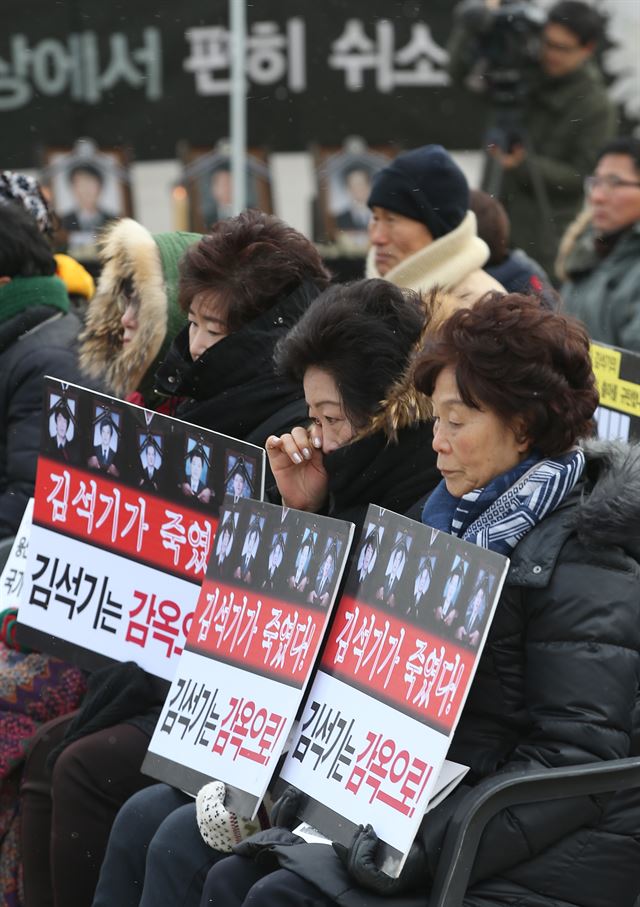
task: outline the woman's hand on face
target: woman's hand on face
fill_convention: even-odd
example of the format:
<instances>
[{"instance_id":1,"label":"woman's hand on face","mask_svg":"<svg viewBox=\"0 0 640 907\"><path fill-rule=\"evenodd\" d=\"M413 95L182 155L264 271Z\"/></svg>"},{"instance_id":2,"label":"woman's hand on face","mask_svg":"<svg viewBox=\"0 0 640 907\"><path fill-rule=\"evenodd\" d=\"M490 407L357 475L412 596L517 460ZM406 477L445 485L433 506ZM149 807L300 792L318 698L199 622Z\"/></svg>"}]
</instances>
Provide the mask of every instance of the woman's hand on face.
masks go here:
<instances>
[{"instance_id":1,"label":"woman's hand on face","mask_svg":"<svg viewBox=\"0 0 640 907\"><path fill-rule=\"evenodd\" d=\"M290 433L279 436L269 436L265 446L271 468L285 506L311 512L318 512L326 499L328 488L328 477L323 465L322 444L322 435L319 426L314 424L308 428L294 427Z\"/></svg>"}]
</instances>

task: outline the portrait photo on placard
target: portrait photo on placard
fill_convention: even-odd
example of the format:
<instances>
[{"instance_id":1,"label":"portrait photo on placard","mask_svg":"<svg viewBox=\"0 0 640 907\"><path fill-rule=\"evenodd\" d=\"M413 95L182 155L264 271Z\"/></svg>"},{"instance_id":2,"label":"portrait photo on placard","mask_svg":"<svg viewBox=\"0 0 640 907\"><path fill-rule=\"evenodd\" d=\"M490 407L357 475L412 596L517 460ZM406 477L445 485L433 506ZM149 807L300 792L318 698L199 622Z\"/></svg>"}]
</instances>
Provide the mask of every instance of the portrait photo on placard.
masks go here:
<instances>
[{"instance_id":1,"label":"portrait photo on placard","mask_svg":"<svg viewBox=\"0 0 640 907\"><path fill-rule=\"evenodd\" d=\"M377 583L379 554L385 533L385 528L379 524L370 522L365 528L356 557L355 570L351 571L349 578L349 590L352 595L356 595L361 600L373 601L378 587Z\"/></svg>"},{"instance_id":2,"label":"portrait photo on placard","mask_svg":"<svg viewBox=\"0 0 640 907\"><path fill-rule=\"evenodd\" d=\"M164 437L158 433L139 431L137 435L138 447L138 461L140 469L140 477L137 484L142 490L159 492L162 473L164 453Z\"/></svg>"},{"instance_id":3,"label":"portrait photo on placard","mask_svg":"<svg viewBox=\"0 0 640 907\"><path fill-rule=\"evenodd\" d=\"M229 509L225 509L220 512L219 522L213 556L212 570L215 576L221 579L229 578L233 574L232 552L236 535L236 529L239 517L238 513Z\"/></svg>"},{"instance_id":4,"label":"portrait photo on placard","mask_svg":"<svg viewBox=\"0 0 640 907\"><path fill-rule=\"evenodd\" d=\"M436 618L449 628L456 622L460 613L460 596L469 567L469 561L456 554L444 584L441 603L437 605L434 611Z\"/></svg>"},{"instance_id":5,"label":"portrait photo on placard","mask_svg":"<svg viewBox=\"0 0 640 907\"><path fill-rule=\"evenodd\" d=\"M259 578L256 572L258 564L258 556L263 538L263 531L266 518L259 514L253 513L250 518L240 551L240 557L233 575L235 579L248 585L259 585Z\"/></svg>"},{"instance_id":6,"label":"portrait photo on placard","mask_svg":"<svg viewBox=\"0 0 640 907\"><path fill-rule=\"evenodd\" d=\"M120 471L117 462L121 425L121 413L113 408L95 403L91 437L91 452L87 461L87 466L115 478L120 477Z\"/></svg>"},{"instance_id":7,"label":"portrait photo on placard","mask_svg":"<svg viewBox=\"0 0 640 907\"><path fill-rule=\"evenodd\" d=\"M409 556L413 542L413 537L407 531L401 530L396 532L393 544L387 558L383 576L380 579L380 583L376 592L375 599L393 609L401 605L405 597L404 592L408 585L405 573Z\"/></svg>"},{"instance_id":8,"label":"portrait photo on placard","mask_svg":"<svg viewBox=\"0 0 640 907\"><path fill-rule=\"evenodd\" d=\"M78 433L77 428L78 402L76 397L64 388L62 393L58 390L48 392L47 421L47 435L45 453L70 464L78 463Z\"/></svg>"},{"instance_id":9,"label":"portrait photo on placard","mask_svg":"<svg viewBox=\"0 0 640 907\"><path fill-rule=\"evenodd\" d=\"M286 580L290 591L296 593L307 594L312 574L312 563L316 550L318 539L318 531L309 527L305 527L296 553L290 574Z\"/></svg>"},{"instance_id":10,"label":"portrait photo on placard","mask_svg":"<svg viewBox=\"0 0 640 907\"><path fill-rule=\"evenodd\" d=\"M344 541L338 534L329 534L322 551L317 568L312 571L312 580L308 588L307 603L318 606L327 607L331 601L334 584L334 579L343 549Z\"/></svg>"},{"instance_id":11,"label":"portrait photo on placard","mask_svg":"<svg viewBox=\"0 0 640 907\"><path fill-rule=\"evenodd\" d=\"M254 490L255 468L255 460L251 458L232 450L225 450L225 477L224 481L225 493L230 494L236 502L242 498L252 498Z\"/></svg>"},{"instance_id":12,"label":"portrait photo on placard","mask_svg":"<svg viewBox=\"0 0 640 907\"><path fill-rule=\"evenodd\" d=\"M454 631L454 637L461 642L473 648L477 647L482 636L496 580L496 575L481 567L468 593L457 609L459 622Z\"/></svg>"},{"instance_id":13,"label":"portrait photo on placard","mask_svg":"<svg viewBox=\"0 0 640 907\"><path fill-rule=\"evenodd\" d=\"M187 435L185 439L185 447L183 471L180 486L184 496L202 504L210 504L214 497L213 491L210 485L211 462L212 448L200 438Z\"/></svg>"}]
</instances>

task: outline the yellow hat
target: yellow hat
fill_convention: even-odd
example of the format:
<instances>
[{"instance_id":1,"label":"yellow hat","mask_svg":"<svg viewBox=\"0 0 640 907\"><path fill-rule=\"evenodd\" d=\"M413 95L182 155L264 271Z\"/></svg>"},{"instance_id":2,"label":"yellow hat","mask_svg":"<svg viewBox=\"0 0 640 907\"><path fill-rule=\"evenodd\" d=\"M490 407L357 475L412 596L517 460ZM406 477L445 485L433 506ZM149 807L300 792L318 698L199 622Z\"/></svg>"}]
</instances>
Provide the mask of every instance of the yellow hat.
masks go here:
<instances>
[{"instance_id":1,"label":"yellow hat","mask_svg":"<svg viewBox=\"0 0 640 907\"><path fill-rule=\"evenodd\" d=\"M57 274L65 284L68 293L82 296L89 300L92 298L95 292L95 284L92 276L77 260L65 254L60 253L55 255L56 267Z\"/></svg>"}]
</instances>

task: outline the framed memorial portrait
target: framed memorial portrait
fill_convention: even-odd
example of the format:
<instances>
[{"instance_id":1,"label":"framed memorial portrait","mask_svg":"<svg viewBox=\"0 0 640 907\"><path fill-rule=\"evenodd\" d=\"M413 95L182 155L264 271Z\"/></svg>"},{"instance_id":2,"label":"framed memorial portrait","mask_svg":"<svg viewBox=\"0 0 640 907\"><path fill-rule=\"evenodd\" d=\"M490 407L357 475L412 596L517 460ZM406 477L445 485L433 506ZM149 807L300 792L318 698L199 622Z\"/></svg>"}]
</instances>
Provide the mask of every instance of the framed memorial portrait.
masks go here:
<instances>
[{"instance_id":1,"label":"framed memorial portrait","mask_svg":"<svg viewBox=\"0 0 640 907\"><path fill-rule=\"evenodd\" d=\"M315 221L314 239L318 242L337 244L346 253L365 255L368 245L367 232L370 214L367 204L373 176L395 156L397 148L371 148L360 138L352 137L345 140L342 147L315 147L313 151L316 179L317 205Z\"/></svg>"},{"instance_id":2,"label":"framed memorial portrait","mask_svg":"<svg viewBox=\"0 0 640 907\"><path fill-rule=\"evenodd\" d=\"M230 146L227 140L222 140L213 149L193 148L185 143L179 143L178 154L183 166L182 185L174 189L174 225L176 229L186 229L205 233L215 222L233 215L232 198L233 189ZM267 213L273 213L272 188L267 152L262 149L249 149L247 156L247 184L246 207L259 209Z\"/></svg>"},{"instance_id":3,"label":"framed memorial portrait","mask_svg":"<svg viewBox=\"0 0 640 907\"><path fill-rule=\"evenodd\" d=\"M101 229L112 220L125 216L132 216L130 177L128 166L128 155L123 148L100 149L91 139L81 138L70 148L49 148L45 150L42 180L50 192L51 202L59 221L59 230L56 239L76 257L92 258L96 256L96 243Z\"/></svg>"}]
</instances>

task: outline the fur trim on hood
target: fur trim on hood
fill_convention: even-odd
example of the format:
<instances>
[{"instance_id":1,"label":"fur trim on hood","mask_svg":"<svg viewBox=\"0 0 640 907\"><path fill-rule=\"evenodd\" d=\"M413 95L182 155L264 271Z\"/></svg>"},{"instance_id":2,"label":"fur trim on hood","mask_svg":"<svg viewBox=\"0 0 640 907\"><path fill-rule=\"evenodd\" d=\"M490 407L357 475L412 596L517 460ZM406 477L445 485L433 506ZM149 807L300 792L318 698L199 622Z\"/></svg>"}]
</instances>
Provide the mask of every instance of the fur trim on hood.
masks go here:
<instances>
[{"instance_id":1,"label":"fur trim on hood","mask_svg":"<svg viewBox=\"0 0 640 907\"><path fill-rule=\"evenodd\" d=\"M591 224L592 213L589 208L584 208L567 228L561 240L558 251L554 267L555 273L559 280L564 282L570 278L567 269L567 261L574 249L577 242L587 228Z\"/></svg>"},{"instance_id":2,"label":"fur trim on hood","mask_svg":"<svg viewBox=\"0 0 640 907\"><path fill-rule=\"evenodd\" d=\"M586 460L586 476L595 482L589 494L585 494L575 513L576 532L582 543L591 548L616 545L626 550L640 562L640 444L630 445L621 442L599 441L589 441L584 444Z\"/></svg>"},{"instance_id":3,"label":"fur trim on hood","mask_svg":"<svg viewBox=\"0 0 640 907\"><path fill-rule=\"evenodd\" d=\"M180 233L152 235L144 226L126 217L107 228L100 246L100 256L103 266L96 293L88 307L85 329L80 338L80 366L90 377L104 380L116 396L125 397L137 390L144 390L143 385L167 346L184 322L184 316L177 317L177 266L179 257L189 245L200 238L198 234ZM120 299L122 281L128 277L132 278L140 301L138 320L139 327L131 343L123 348Z\"/></svg>"},{"instance_id":4,"label":"fur trim on hood","mask_svg":"<svg viewBox=\"0 0 640 907\"><path fill-rule=\"evenodd\" d=\"M425 310L425 323L420 335L414 346L409 362L404 372L391 388L386 399L382 401L380 410L375 414L367 428L357 435L357 439L382 431L390 441L397 441L399 430L412 426L417 422L430 420L432 416L432 407L430 398L416 389L413 378L415 359L424 346L428 334L457 309L460 308L460 300L438 288L434 288L429 294L420 294Z\"/></svg>"}]
</instances>

